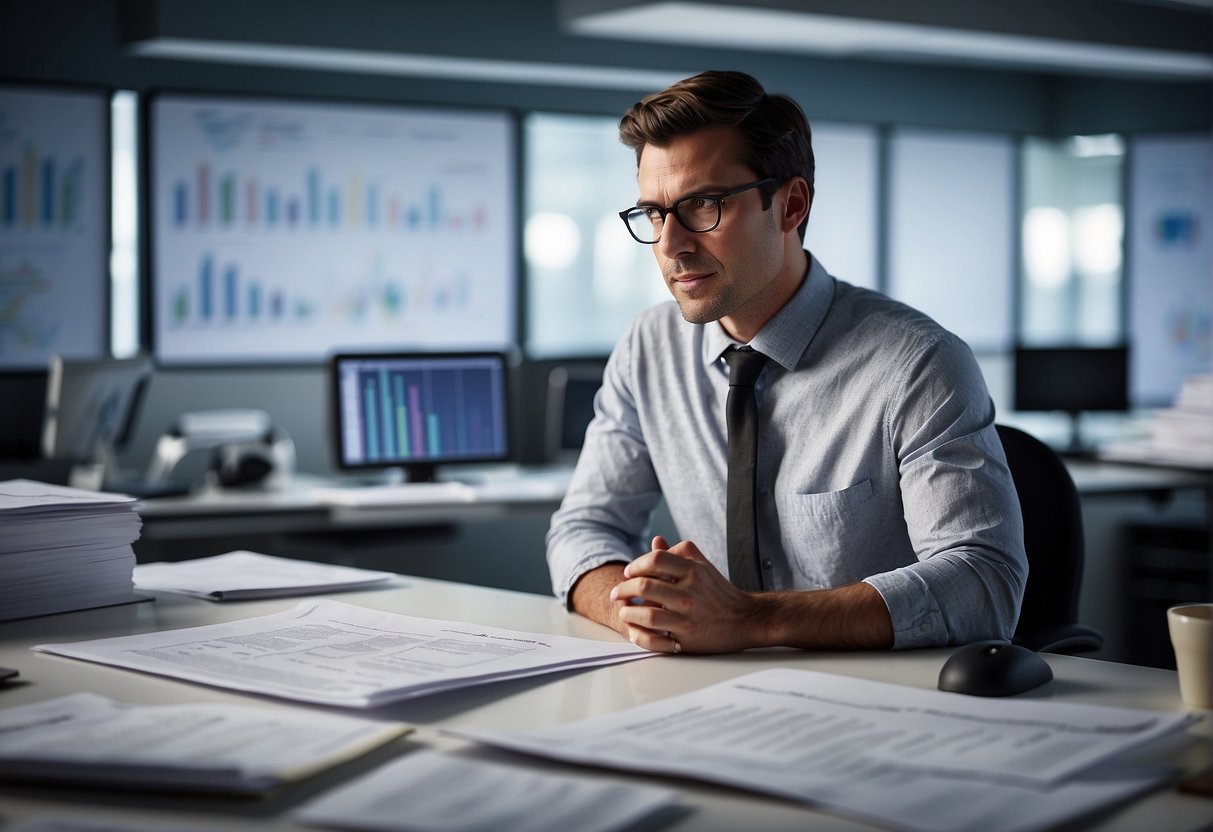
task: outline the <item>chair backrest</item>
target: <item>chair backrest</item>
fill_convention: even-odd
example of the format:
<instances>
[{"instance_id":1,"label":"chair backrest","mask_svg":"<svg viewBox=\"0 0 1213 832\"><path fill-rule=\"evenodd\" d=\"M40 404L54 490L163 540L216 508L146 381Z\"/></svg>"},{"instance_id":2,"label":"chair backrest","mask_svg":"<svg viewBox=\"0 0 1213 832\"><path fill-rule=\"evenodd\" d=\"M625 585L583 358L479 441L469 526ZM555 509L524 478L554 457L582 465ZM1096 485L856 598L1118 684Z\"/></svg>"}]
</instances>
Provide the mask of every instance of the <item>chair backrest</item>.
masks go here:
<instances>
[{"instance_id":1,"label":"chair backrest","mask_svg":"<svg viewBox=\"0 0 1213 832\"><path fill-rule=\"evenodd\" d=\"M1021 430L1004 425L996 425L1019 497L1023 518L1029 574L1014 641L1035 650L1055 652L1082 652L1099 649L1103 640L1098 631L1078 623L1078 610L1085 555L1081 506L1076 487L1060 456L1042 441Z\"/></svg>"}]
</instances>

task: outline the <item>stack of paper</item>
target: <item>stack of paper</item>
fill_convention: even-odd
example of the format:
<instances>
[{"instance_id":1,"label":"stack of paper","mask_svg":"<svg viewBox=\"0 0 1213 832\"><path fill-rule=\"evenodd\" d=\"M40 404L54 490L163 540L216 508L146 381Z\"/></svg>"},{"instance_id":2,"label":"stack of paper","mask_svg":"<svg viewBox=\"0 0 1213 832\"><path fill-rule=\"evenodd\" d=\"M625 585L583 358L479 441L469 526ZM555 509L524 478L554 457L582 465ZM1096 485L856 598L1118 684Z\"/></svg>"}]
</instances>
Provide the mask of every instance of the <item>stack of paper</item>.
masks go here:
<instances>
[{"instance_id":1,"label":"stack of paper","mask_svg":"<svg viewBox=\"0 0 1213 832\"><path fill-rule=\"evenodd\" d=\"M1185 381L1172 407L1157 411L1150 416L1147 439L1139 442L1115 444L1101 449L1101 456L1114 460L1154 462L1186 467L1207 468L1213 467L1213 373L1190 377Z\"/></svg>"},{"instance_id":2,"label":"stack of paper","mask_svg":"<svg viewBox=\"0 0 1213 832\"><path fill-rule=\"evenodd\" d=\"M628 642L608 642L570 637L514 631L463 622L418 618L379 611L319 598L282 613L221 624L72 643L35 645L34 650L223 687L319 704L365 708L474 685L659 656Z\"/></svg>"},{"instance_id":3,"label":"stack of paper","mask_svg":"<svg viewBox=\"0 0 1213 832\"><path fill-rule=\"evenodd\" d=\"M92 693L82 693L0 711L0 777L7 779L149 789L178 789L246 793L260 792L349 760L410 731L407 726L319 712L222 704L137 705L120 703Z\"/></svg>"},{"instance_id":4,"label":"stack of paper","mask_svg":"<svg viewBox=\"0 0 1213 832\"><path fill-rule=\"evenodd\" d=\"M366 588L389 581L394 573L276 557L243 550L180 562L139 564L134 568L134 588L143 591L158 591L180 594L217 601L302 595Z\"/></svg>"},{"instance_id":5,"label":"stack of paper","mask_svg":"<svg viewBox=\"0 0 1213 832\"><path fill-rule=\"evenodd\" d=\"M123 495L97 492L26 480L0 481L0 576L0 621L129 602L138 599L132 590L132 571L136 563L132 543L140 536L141 520L135 509L136 499Z\"/></svg>"},{"instance_id":6,"label":"stack of paper","mask_svg":"<svg viewBox=\"0 0 1213 832\"><path fill-rule=\"evenodd\" d=\"M892 828L925 832L1025 832L1052 828L1157 786L1170 772L1123 760L1126 752L1181 730L1198 720L1189 713L1055 703L1047 700L993 700L793 669L771 669L604 716L529 732L479 728L448 731L456 735L506 749L568 762L697 779L799 800Z\"/></svg>"}]
</instances>

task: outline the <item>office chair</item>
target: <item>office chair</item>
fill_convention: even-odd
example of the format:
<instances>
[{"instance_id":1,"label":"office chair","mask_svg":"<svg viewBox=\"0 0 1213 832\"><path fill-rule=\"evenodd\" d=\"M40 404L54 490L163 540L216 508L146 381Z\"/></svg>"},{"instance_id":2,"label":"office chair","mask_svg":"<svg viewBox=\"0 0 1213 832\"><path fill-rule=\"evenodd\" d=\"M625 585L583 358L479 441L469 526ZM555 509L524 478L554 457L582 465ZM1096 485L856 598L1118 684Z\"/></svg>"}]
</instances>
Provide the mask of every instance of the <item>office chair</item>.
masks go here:
<instances>
[{"instance_id":1,"label":"office chair","mask_svg":"<svg viewBox=\"0 0 1213 832\"><path fill-rule=\"evenodd\" d=\"M1103 638L1101 632L1076 621L1084 562L1084 540L1081 507L1076 487L1059 455L1042 441L1018 429L999 424L996 429L1002 443L1019 497L1023 518L1029 573L1019 620L1012 641L1039 652L1070 653L1088 652L1102 648Z\"/></svg>"}]
</instances>

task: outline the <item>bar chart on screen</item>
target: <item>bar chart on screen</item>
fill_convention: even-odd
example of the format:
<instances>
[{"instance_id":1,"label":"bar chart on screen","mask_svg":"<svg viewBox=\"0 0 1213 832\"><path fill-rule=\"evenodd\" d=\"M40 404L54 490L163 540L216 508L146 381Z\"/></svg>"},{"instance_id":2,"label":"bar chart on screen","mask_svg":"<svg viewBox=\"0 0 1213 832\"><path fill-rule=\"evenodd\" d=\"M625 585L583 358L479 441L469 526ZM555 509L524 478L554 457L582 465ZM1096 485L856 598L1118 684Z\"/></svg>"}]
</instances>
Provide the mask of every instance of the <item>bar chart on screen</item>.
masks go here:
<instances>
[{"instance_id":1,"label":"bar chart on screen","mask_svg":"<svg viewBox=\"0 0 1213 832\"><path fill-rule=\"evenodd\" d=\"M98 357L105 349L107 299L105 257L108 233L106 158L108 103L102 92L18 85L0 85L0 368L45 369L52 354L86 358Z\"/></svg>"},{"instance_id":2,"label":"bar chart on screen","mask_svg":"<svg viewBox=\"0 0 1213 832\"><path fill-rule=\"evenodd\" d=\"M154 339L157 356L168 363L316 360L338 349L370 349L405 344L428 349L498 349L512 342L514 321L513 126L505 113L165 95L152 106Z\"/></svg>"}]
</instances>

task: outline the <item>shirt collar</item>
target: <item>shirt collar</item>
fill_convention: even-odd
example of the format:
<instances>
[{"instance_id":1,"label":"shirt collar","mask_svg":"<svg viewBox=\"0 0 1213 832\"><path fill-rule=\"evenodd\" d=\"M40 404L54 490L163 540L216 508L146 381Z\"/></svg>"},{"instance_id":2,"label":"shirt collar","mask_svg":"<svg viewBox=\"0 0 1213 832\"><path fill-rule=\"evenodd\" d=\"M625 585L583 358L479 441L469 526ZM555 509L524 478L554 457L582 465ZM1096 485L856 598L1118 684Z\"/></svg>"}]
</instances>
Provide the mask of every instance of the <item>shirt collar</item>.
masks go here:
<instances>
[{"instance_id":1,"label":"shirt collar","mask_svg":"<svg viewBox=\"0 0 1213 832\"><path fill-rule=\"evenodd\" d=\"M789 371L795 368L824 320L834 297L835 280L815 258L809 255L809 268L807 276L797 291L789 300L756 334L750 345ZM704 325L704 360L708 366L718 361L727 349L740 345L717 323Z\"/></svg>"}]
</instances>

